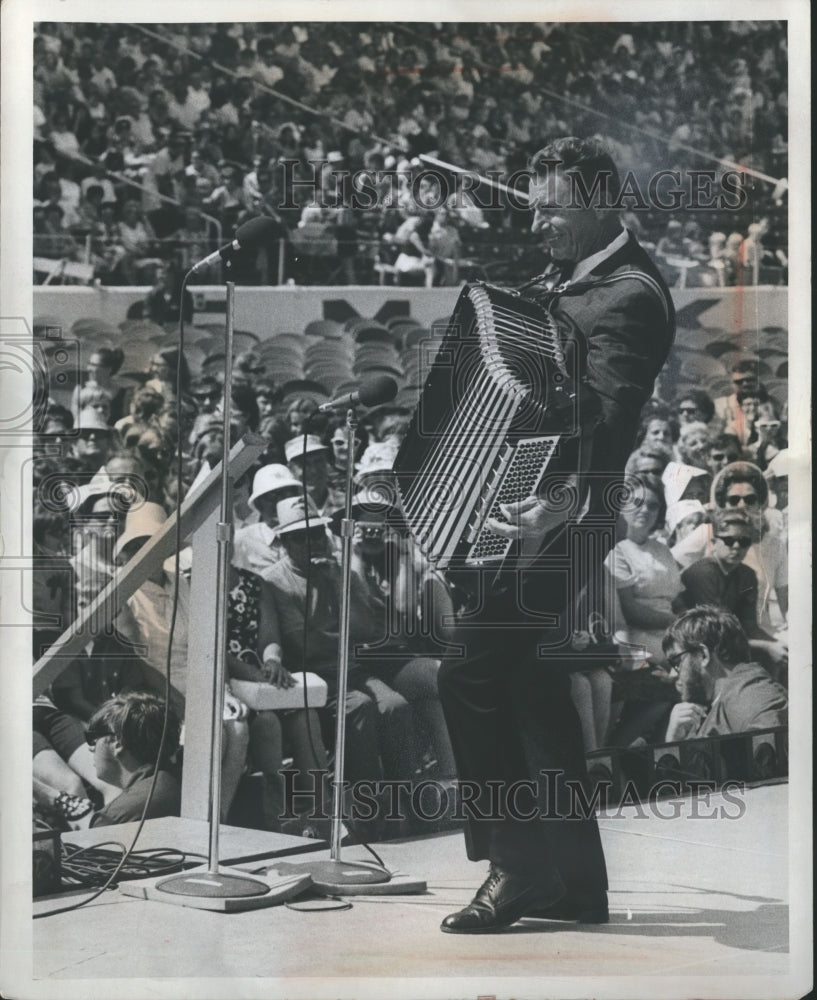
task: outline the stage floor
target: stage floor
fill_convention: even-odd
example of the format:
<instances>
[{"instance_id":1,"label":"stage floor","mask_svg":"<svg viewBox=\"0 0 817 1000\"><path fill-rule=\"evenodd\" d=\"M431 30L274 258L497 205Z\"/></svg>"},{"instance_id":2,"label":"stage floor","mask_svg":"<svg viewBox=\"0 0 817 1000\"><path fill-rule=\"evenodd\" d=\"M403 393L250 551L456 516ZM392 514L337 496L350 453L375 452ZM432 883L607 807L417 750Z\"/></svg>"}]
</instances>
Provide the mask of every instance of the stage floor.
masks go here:
<instances>
[{"instance_id":1,"label":"stage floor","mask_svg":"<svg viewBox=\"0 0 817 1000\"><path fill-rule=\"evenodd\" d=\"M109 893L82 910L34 922L34 977L53 987L53 996L89 996L108 979L118 979L115 996L255 996L258 978L294 977L285 985L271 984L257 995L276 996L538 997L580 995L636 997L674 995L654 977L678 983L678 996L772 996L762 982L778 982L789 973L787 784L745 790L740 807L716 794L705 804L679 799L679 818L637 817L631 809L599 819L610 875L611 923L600 927L525 920L500 934L485 936L444 935L438 929L442 917L469 901L487 866L466 861L460 832L382 844L377 849L389 867L427 880L428 892L423 896L355 897L349 910L329 912L297 912L284 906L249 913L221 914L182 908ZM171 981L193 977L200 983L189 992L174 992ZM343 860L366 859L365 850L344 847ZM757 984L757 991L735 991L734 977ZM384 978L404 981L402 988L384 990ZM37 909L50 909L59 904L53 900L38 902Z\"/></svg>"}]
</instances>

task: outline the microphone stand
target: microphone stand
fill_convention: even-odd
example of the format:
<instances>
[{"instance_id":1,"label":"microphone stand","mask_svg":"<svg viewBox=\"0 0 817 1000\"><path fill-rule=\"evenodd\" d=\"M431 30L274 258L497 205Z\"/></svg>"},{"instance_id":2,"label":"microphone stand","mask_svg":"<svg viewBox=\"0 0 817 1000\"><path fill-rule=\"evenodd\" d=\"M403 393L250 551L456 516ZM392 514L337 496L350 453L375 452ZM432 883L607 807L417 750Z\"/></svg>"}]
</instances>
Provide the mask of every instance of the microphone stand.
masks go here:
<instances>
[{"instance_id":1,"label":"microphone stand","mask_svg":"<svg viewBox=\"0 0 817 1000\"><path fill-rule=\"evenodd\" d=\"M167 894L166 901L182 903L187 906L212 909L214 900L252 899L270 894L273 887L269 881L219 866L219 844L221 801L221 762L223 743L223 719L226 664L229 580L233 531L232 486L228 472L230 445L232 361L233 349L235 282L226 281L226 335L224 370L222 467L220 519L217 526L218 564L216 614L215 666L213 676L211 730L209 838L208 862L206 868L198 867L188 872L170 876L156 883L156 892ZM278 898L270 896L268 906L278 902ZM257 901L253 907L264 904Z\"/></svg>"},{"instance_id":2,"label":"microphone stand","mask_svg":"<svg viewBox=\"0 0 817 1000\"><path fill-rule=\"evenodd\" d=\"M338 676L333 810L330 831L330 859L293 864L285 863L276 867L277 871L307 873L313 881L310 890L329 895L381 894L402 894L427 891L425 881L399 875L365 862L346 862L341 859L346 721L345 703L347 695L350 645L351 569L354 523L352 510L354 485L353 481L357 418L353 405L347 411L345 428L347 449L344 517L341 523L341 596L339 630Z\"/></svg>"}]
</instances>

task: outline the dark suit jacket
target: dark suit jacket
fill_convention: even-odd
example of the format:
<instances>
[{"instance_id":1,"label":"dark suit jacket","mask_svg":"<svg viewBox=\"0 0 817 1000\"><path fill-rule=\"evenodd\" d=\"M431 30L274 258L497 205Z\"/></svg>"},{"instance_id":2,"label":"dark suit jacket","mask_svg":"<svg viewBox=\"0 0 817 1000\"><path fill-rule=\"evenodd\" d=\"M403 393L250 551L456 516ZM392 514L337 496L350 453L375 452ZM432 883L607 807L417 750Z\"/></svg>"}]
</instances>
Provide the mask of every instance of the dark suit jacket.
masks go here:
<instances>
[{"instance_id":1,"label":"dark suit jacket","mask_svg":"<svg viewBox=\"0 0 817 1000\"><path fill-rule=\"evenodd\" d=\"M611 478L620 477L634 445L641 409L652 394L654 383L669 354L675 331L675 316L671 296L665 282L645 251L630 233L628 242L587 276L556 295L550 311L570 338L578 377L580 431L574 443L576 467L591 490L591 511L604 514L603 493ZM539 294L535 288L527 294L548 300L549 293Z\"/></svg>"}]
</instances>

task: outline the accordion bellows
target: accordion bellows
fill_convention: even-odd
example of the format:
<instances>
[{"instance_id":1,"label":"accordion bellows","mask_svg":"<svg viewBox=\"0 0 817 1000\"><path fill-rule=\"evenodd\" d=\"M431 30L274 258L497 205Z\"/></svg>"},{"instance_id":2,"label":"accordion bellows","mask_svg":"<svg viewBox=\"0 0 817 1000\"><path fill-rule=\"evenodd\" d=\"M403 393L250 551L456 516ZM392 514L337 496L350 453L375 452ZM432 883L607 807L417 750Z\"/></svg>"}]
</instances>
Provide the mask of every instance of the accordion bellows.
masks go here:
<instances>
[{"instance_id":1,"label":"accordion bellows","mask_svg":"<svg viewBox=\"0 0 817 1000\"><path fill-rule=\"evenodd\" d=\"M493 564L506 559L513 542L485 527L487 517L505 520L499 504L519 501L535 492L545 473L558 460L560 439L575 432L575 380L571 370L573 353L547 307L517 294L482 283L464 287L437 352L431 343L427 354L434 355L413 418L394 465L403 515L422 552L439 568Z\"/></svg>"}]
</instances>

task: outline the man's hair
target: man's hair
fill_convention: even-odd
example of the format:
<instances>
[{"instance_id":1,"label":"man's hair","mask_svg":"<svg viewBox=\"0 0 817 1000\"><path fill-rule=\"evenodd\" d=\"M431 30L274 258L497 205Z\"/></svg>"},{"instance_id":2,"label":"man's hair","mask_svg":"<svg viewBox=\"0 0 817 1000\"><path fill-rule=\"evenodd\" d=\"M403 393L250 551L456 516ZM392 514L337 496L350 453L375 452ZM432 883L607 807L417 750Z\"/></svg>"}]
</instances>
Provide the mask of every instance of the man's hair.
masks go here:
<instances>
[{"instance_id":1,"label":"man's hair","mask_svg":"<svg viewBox=\"0 0 817 1000\"><path fill-rule=\"evenodd\" d=\"M760 403L767 403L770 399L769 394L765 388L758 384L757 388L753 390L739 390L735 393L738 404L740 404L747 399L755 399Z\"/></svg>"},{"instance_id":2,"label":"man's hair","mask_svg":"<svg viewBox=\"0 0 817 1000\"><path fill-rule=\"evenodd\" d=\"M101 365L111 370L111 374L116 374L120 368L124 360L124 351L120 348L111 348L102 346L92 351L90 356L96 355L99 357Z\"/></svg>"},{"instance_id":3,"label":"man's hair","mask_svg":"<svg viewBox=\"0 0 817 1000\"><path fill-rule=\"evenodd\" d=\"M260 419L260 415L256 398L255 386L244 383L236 383L232 388L231 401L233 409L239 412L245 416L249 427L253 431L257 429Z\"/></svg>"},{"instance_id":4,"label":"man's hair","mask_svg":"<svg viewBox=\"0 0 817 1000\"><path fill-rule=\"evenodd\" d=\"M150 692L130 692L110 698L91 717L89 724L90 730L108 728L126 751L130 753L140 764L155 763L158 758L164 721L165 702ZM179 744L180 724L173 710L168 708L167 730L161 764L174 754Z\"/></svg>"},{"instance_id":5,"label":"man's hair","mask_svg":"<svg viewBox=\"0 0 817 1000\"><path fill-rule=\"evenodd\" d=\"M53 400L49 400L46 407L45 414L45 421L51 420L62 422L68 430L72 429L74 425L74 417L70 410Z\"/></svg>"},{"instance_id":6,"label":"man's hair","mask_svg":"<svg viewBox=\"0 0 817 1000\"><path fill-rule=\"evenodd\" d=\"M601 196L600 205L616 202L620 192L620 180L617 168L608 149L601 141L594 138L563 137L552 141L539 150L530 158L529 167L538 179L546 178L554 170L577 173L582 178L586 191L591 192L598 177L601 181Z\"/></svg>"},{"instance_id":7,"label":"man's hair","mask_svg":"<svg viewBox=\"0 0 817 1000\"><path fill-rule=\"evenodd\" d=\"M678 405L686 400L693 402L700 412L705 422L708 423L712 420L715 414L715 409L713 400L707 392L703 390L693 388L678 395L677 400Z\"/></svg>"},{"instance_id":8,"label":"man's hair","mask_svg":"<svg viewBox=\"0 0 817 1000\"><path fill-rule=\"evenodd\" d=\"M716 532L720 532L726 528L736 526L744 530L753 540L757 540L757 528L751 519L744 511L735 509L727 509L718 511L715 517L715 526Z\"/></svg>"},{"instance_id":9,"label":"man's hair","mask_svg":"<svg viewBox=\"0 0 817 1000\"><path fill-rule=\"evenodd\" d=\"M714 492L714 501L718 508L724 508L726 504L726 497L731 486L740 483L745 483L753 487L758 496L761 505L765 507L768 503L768 485L760 468L752 463L743 461L736 461L726 466L716 477L713 488Z\"/></svg>"},{"instance_id":10,"label":"man's hair","mask_svg":"<svg viewBox=\"0 0 817 1000\"><path fill-rule=\"evenodd\" d=\"M717 451L732 452L736 457L742 454L742 448L740 440L736 435L724 432L712 438L709 451Z\"/></svg>"},{"instance_id":11,"label":"man's hair","mask_svg":"<svg viewBox=\"0 0 817 1000\"><path fill-rule=\"evenodd\" d=\"M684 612L667 630L661 642L665 653L674 645L691 651L697 646L704 646L724 664L730 666L749 661L751 657L749 643L736 616L727 610L711 605L702 605Z\"/></svg>"}]
</instances>

